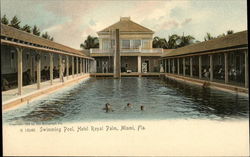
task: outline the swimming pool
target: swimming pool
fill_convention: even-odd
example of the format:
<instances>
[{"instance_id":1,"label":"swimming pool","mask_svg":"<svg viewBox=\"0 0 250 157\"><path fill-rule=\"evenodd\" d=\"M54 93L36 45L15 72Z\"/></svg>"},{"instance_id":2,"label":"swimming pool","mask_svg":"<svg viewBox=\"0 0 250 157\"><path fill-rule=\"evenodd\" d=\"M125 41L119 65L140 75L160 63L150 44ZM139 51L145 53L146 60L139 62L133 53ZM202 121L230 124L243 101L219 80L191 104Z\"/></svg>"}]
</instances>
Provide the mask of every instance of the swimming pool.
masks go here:
<instances>
[{"instance_id":1,"label":"swimming pool","mask_svg":"<svg viewBox=\"0 0 250 157\"><path fill-rule=\"evenodd\" d=\"M237 119L247 119L249 116L248 110L249 106L247 97L211 89L205 89L199 86L178 82L173 80L156 78L147 78L129 77L119 79L91 78L79 84L55 93L36 101L13 110L9 110L3 114L3 122L11 124L40 123L62 123L88 121L117 120L132 120L179 119L210 119L214 120ZM103 109L106 103L110 103L112 106L113 112L107 112ZM133 107L129 108L126 107L127 103L131 103ZM140 106L144 106L145 110L141 111Z\"/></svg>"}]
</instances>

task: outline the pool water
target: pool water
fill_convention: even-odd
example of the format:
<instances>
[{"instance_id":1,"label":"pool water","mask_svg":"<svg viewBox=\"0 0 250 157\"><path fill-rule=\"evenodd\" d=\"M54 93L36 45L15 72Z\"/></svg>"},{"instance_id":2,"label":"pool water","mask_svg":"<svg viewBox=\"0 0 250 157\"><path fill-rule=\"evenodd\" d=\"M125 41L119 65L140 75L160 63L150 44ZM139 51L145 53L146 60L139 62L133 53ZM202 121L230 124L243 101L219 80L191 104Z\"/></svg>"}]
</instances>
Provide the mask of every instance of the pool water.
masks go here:
<instances>
[{"instance_id":1,"label":"pool water","mask_svg":"<svg viewBox=\"0 0 250 157\"><path fill-rule=\"evenodd\" d=\"M11 124L40 123L62 123L88 121L117 120L139 120L172 119L209 119L213 120L238 119L247 119L249 116L248 110L249 106L247 97L211 89L205 89L199 86L179 82L172 80L156 78L147 78L130 77L118 79L91 78L75 86L67 88L36 101L13 110L10 110L3 113L3 122ZM112 106L113 112L107 112L103 109L106 103L110 103ZM131 103L133 107L129 108L126 107L127 103ZM144 106L144 110L142 112L139 106Z\"/></svg>"}]
</instances>

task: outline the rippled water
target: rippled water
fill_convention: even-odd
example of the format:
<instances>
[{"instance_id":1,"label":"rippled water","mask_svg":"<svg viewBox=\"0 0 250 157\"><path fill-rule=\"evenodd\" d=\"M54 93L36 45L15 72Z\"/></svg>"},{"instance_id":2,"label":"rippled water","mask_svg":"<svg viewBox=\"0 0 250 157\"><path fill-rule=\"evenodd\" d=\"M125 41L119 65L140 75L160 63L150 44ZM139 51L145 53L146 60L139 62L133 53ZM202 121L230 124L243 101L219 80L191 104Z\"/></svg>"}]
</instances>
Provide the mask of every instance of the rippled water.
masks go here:
<instances>
[{"instance_id":1,"label":"rippled water","mask_svg":"<svg viewBox=\"0 0 250 157\"><path fill-rule=\"evenodd\" d=\"M249 108L248 97L210 89L203 89L202 87L178 82L172 80L155 78L132 78L112 79L98 79L92 78L72 87L68 88L44 98L18 108L18 109L8 111L3 114L3 119L5 123L16 124L39 122L47 123L52 122L75 122L84 121L115 120L146 119L214 119L218 120L231 119L245 119L249 117L248 108ZM103 108L106 102L112 105L113 112L106 112ZM126 108L127 103L132 103L132 108ZM139 110L141 105L145 107L144 111Z\"/></svg>"}]
</instances>

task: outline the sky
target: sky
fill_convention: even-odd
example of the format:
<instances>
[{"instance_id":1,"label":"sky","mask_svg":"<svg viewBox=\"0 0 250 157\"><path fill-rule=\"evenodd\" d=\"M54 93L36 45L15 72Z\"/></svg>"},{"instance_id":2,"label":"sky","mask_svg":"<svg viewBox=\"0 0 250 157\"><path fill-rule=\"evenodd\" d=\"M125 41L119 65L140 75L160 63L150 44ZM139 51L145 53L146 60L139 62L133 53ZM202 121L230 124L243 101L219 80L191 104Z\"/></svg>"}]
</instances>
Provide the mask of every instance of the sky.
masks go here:
<instances>
[{"instance_id":1,"label":"sky","mask_svg":"<svg viewBox=\"0 0 250 157\"><path fill-rule=\"evenodd\" d=\"M1 16L6 15L9 20L16 15L21 21L22 26L26 24L33 26L33 25L37 25L40 29L43 32L47 31L50 35L54 37L54 41L80 50L80 44L83 43L88 35L97 36L97 32L119 21L121 17L130 17L131 20L148 28L155 32L154 36L158 36L164 38L168 38L168 36L174 34L183 35L192 35L196 40L203 41L204 37L207 32L214 36L224 33L228 30L233 30L236 32L247 30L247 0L151 0L153 1L147 0L1 0Z\"/></svg>"}]
</instances>

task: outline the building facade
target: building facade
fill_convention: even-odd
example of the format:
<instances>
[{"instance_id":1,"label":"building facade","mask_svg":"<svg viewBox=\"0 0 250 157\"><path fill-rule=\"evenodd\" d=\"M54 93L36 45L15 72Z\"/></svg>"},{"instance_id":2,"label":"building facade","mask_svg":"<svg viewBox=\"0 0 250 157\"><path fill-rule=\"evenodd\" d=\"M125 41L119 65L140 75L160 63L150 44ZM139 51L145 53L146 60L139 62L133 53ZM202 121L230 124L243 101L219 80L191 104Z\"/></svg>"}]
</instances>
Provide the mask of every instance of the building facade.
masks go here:
<instances>
[{"instance_id":1,"label":"building facade","mask_svg":"<svg viewBox=\"0 0 250 157\"><path fill-rule=\"evenodd\" d=\"M121 17L120 21L98 32L97 32L99 40L99 48L95 49L90 49L90 53L91 57L95 58L96 62L96 73L113 73L114 69L114 63L115 41L115 30L119 29L120 34L119 39L120 37L120 45L121 67L121 72L123 73L127 72L146 73L160 72L160 58L163 53L163 49L159 48L152 48L153 36L154 32L151 30L134 22L128 17Z\"/></svg>"}]
</instances>

